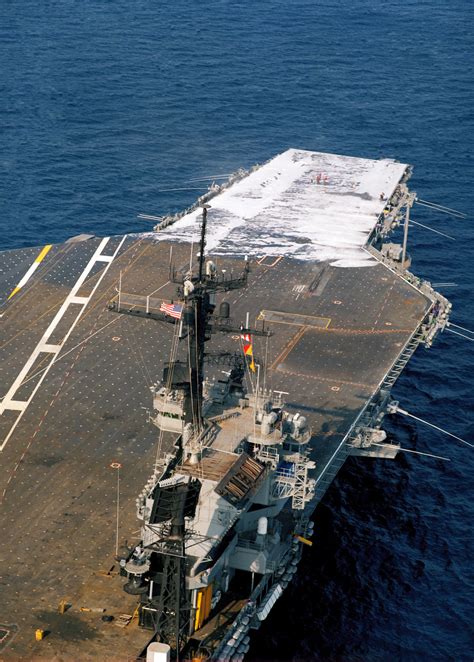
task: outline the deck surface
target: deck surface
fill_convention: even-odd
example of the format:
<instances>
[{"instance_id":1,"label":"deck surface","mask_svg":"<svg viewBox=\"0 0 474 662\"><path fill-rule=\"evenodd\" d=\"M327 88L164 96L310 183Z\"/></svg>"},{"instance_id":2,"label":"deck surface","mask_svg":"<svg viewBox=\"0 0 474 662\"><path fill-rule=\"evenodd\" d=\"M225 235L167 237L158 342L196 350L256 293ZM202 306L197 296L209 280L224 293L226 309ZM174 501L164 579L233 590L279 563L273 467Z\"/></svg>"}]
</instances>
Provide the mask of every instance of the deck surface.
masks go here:
<instances>
[{"instance_id":1,"label":"deck surface","mask_svg":"<svg viewBox=\"0 0 474 662\"><path fill-rule=\"evenodd\" d=\"M245 177L220 190L209 200L213 222L209 226L207 234L207 249L215 254L230 256L242 251L257 259L266 253L266 263L271 264L282 255L292 255L301 260L324 261L339 266L361 266L373 260L363 248L385 206L406 174L408 166L390 159L376 160L294 149L288 149L251 172ZM191 235L198 242L201 209L196 207L163 231L163 237L175 240L190 241Z\"/></svg>"},{"instance_id":2,"label":"deck surface","mask_svg":"<svg viewBox=\"0 0 474 662\"><path fill-rule=\"evenodd\" d=\"M146 419L153 400L149 387L161 377L163 362L169 359L173 325L113 314L105 306L116 293L120 272L123 292L171 299L176 292L169 280L170 241L149 237L112 238L99 254L114 260L95 259L102 240L95 238L79 243L54 246L27 283L11 299L7 299L42 247L0 254L0 399L0 524L1 600L0 627L10 631L0 648L0 659L129 660L144 647L148 635L133 624L123 629L102 621L100 612L79 610L104 608L109 615L133 614L134 599L122 591L123 578L105 574L115 564L117 472L110 464L120 463L120 503L119 546L137 544L139 526L135 516L135 498L151 473L156 455L171 449L157 446L158 432ZM307 415L313 431L313 446L318 468L321 472L358 413L377 388L426 313L430 301L383 265L340 268L325 262L299 261L283 255L280 260L253 260L247 289L227 294L233 319L240 325L248 311L253 324L262 325L262 310L274 334L269 341L257 337L254 342L255 362L270 365L266 385L285 392L288 406ZM215 334L207 346L210 351L239 349L239 336ZM189 245L177 242L172 249L175 267L189 263ZM52 331L50 325L90 264L91 270ZM242 263L240 257L218 256L218 268L238 271ZM57 615L57 606L63 598L72 605L65 615ZM50 631L42 642L35 642L36 628ZM21 372L33 356L37 356L23 377Z\"/></svg>"}]
</instances>

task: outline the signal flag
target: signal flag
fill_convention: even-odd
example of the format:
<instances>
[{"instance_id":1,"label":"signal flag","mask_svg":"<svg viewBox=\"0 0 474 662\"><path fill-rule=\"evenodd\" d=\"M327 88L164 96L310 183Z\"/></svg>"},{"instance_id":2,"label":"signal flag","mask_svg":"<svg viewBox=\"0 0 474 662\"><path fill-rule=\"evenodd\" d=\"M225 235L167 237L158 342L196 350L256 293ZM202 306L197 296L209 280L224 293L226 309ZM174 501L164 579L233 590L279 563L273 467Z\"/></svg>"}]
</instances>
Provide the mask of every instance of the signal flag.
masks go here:
<instances>
[{"instance_id":1,"label":"signal flag","mask_svg":"<svg viewBox=\"0 0 474 662\"><path fill-rule=\"evenodd\" d=\"M256 370L253 354L253 348L252 339L250 334L241 334L241 338L243 343L243 351L245 356L251 358L249 366L254 373Z\"/></svg>"}]
</instances>

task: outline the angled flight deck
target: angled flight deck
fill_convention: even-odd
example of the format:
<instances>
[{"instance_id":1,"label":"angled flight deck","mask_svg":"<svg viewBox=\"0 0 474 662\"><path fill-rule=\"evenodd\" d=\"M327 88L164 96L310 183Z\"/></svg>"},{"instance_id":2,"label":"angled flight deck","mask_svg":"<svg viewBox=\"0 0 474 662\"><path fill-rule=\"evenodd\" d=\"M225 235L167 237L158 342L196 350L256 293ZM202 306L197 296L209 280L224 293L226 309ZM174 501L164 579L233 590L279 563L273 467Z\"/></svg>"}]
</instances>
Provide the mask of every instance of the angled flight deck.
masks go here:
<instances>
[{"instance_id":1,"label":"angled flight deck","mask_svg":"<svg viewBox=\"0 0 474 662\"><path fill-rule=\"evenodd\" d=\"M199 208L167 223L161 232L68 242L50 247L19 289L15 290L45 246L0 253L0 554L1 568L0 659L128 660L142 652L151 634L138 628L135 618L124 628L115 626L121 614L133 615L137 599L124 593L115 555L137 543L135 499L157 457L171 450L158 444L158 431L147 421L152 402L150 387L161 379L162 366L170 357L173 325L115 314L107 309L109 300L144 295L151 301L172 301L176 295L169 267L185 270L190 260L191 239L199 233ZM208 252L221 272L238 273L247 254L251 259L247 289L225 295L234 321L240 325L248 314L253 326L271 328L272 338L254 338L255 362L267 366L268 387L285 392L287 406L306 415L312 430L312 456L321 477L353 425L426 320L434 300L366 246L384 222L384 209L407 176L407 166L390 160L374 161L290 150L210 197ZM206 350L240 351L240 335L214 337ZM49 634L41 641L34 641L38 627ZM62 600L69 606L63 615L57 609ZM115 616L114 622L102 621L102 615ZM117 494L120 502L117 538Z\"/></svg>"}]
</instances>

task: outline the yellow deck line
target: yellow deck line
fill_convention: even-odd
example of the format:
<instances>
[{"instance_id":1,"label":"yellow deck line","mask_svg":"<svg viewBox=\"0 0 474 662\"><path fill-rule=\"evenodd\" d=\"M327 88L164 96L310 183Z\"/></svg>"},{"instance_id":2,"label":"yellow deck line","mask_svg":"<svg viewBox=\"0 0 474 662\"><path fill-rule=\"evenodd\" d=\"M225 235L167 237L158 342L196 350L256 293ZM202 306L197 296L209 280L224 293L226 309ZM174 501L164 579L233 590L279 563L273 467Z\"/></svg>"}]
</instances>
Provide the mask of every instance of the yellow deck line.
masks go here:
<instances>
[{"instance_id":1,"label":"yellow deck line","mask_svg":"<svg viewBox=\"0 0 474 662\"><path fill-rule=\"evenodd\" d=\"M8 297L7 301L8 300L11 299L21 288L19 287L15 287Z\"/></svg>"},{"instance_id":2,"label":"yellow deck line","mask_svg":"<svg viewBox=\"0 0 474 662\"><path fill-rule=\"evenodd\" d=\"M16 294L17 294L26 283L42 261L46 256L52 247L52 245L47 245L43 247L43 248L35 259L33 263L25 274L16 286L9 295L7 300L9 300Z\"/></svg>"},{"instance_id":3,"label":"yellow deck line","mask_svg":"<svg viewBox=\"0 0 474 662\"><path fill-rule=\"evenodd\" d=\"M36 263L40 263L44 258L52 247L52 245L46 245L41 251L35 260Z\"/></svg>"}]
</instances>

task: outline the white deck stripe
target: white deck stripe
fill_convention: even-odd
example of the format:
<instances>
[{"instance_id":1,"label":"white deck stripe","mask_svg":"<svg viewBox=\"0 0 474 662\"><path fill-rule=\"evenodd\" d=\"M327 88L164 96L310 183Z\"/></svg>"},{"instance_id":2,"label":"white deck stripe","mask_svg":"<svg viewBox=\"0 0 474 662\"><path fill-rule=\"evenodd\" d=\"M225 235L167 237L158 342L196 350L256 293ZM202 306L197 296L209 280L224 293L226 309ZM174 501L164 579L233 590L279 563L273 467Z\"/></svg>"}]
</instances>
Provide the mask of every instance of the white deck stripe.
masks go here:
<instances>
[{"instance_id":1,"label":"white deck stripe","mask_svg":"<svg viewBox=\"0 0 474 662\"><path fill-rule=\"evenodd\" d=\"M97 261L110 262L114 259L114 255L110 256L106 255L102 255L97 258Z\"/></svg>"},{"instance_id":2,"label":"white deck stripe","mask_svg":"<svg viewBox=\"0 0 474 662\"><path fill-rule=\"evenodd\" d=\"M26 283L34 272L40 265L42 263L34 261L33 263L25 274L18 283L16 287L18 288L22 288Z\"/></svg>"},{"instance_id":3,"label":"white deck stripe","mask_svg":"<svg viewBox=\"0 0 474 662\"><path fill-rule=\"evenodd\" d=\"M13 383L0 405L0 416L6 410L18 410L17 404L25 405L0 446L0 452L3 450L27 408L56 359L58 354L55 345L48 345L48 340L62 318L68 307L76 297L78 291L86 279L96 262L101 261L106 261L107 265L98 280L88 297L84 297L84 303L72 323L59 347L61 349L72 332L83 312L109 268L113 260L118 253L127 236L125 234L112 256L104 256L111 259L102 260L101 252L111 238L107 237L102 240L79 278L68 295L22 369ZM51 354L51 360L44 370L38 382L26 403L15 401L13 399L34 363L41 352L50 352L48 348L55 349Z\"/></svg>"},{"instance_id":4,"label":"white deck stripe","mask_svg":"<svg viewBox=\"0 0 474 662\"><path fill-rule=\"evenodd\" d=\"M9 407L10 410L23 411L26 407L28 403L27 401L18 401L10 400Z\"/></svg>"},{"instance_id":5,"label":"white deck stripe","mask_svg":"<svg viewBox=\"0 0 474 662\"><path fill-rule=\"evenodd\" d=\"M39 352L56 354L60 351L62 346L60 345L55 345L44 343L46 344L41 344L36 348L40 351Z\"/></svg>"},{"instance_id":6,"label":"white deck stripe","mask_svg":"<svg viewBox=\"0 0 474 662\"><path fill-rule=\"evenodd\" d=\"M4 410L9 408L8 404L11 399L22 383L36 359L43 349L48 343L49 338L62 318L66 310L75 294L84 281L96 261L97 257L110 238L104 238L99 245L83 272L51 322L21 371L20 372L0 405L0 415ZM73 324L78 320L76 319Z\"/></svg>"}]
</instances>

